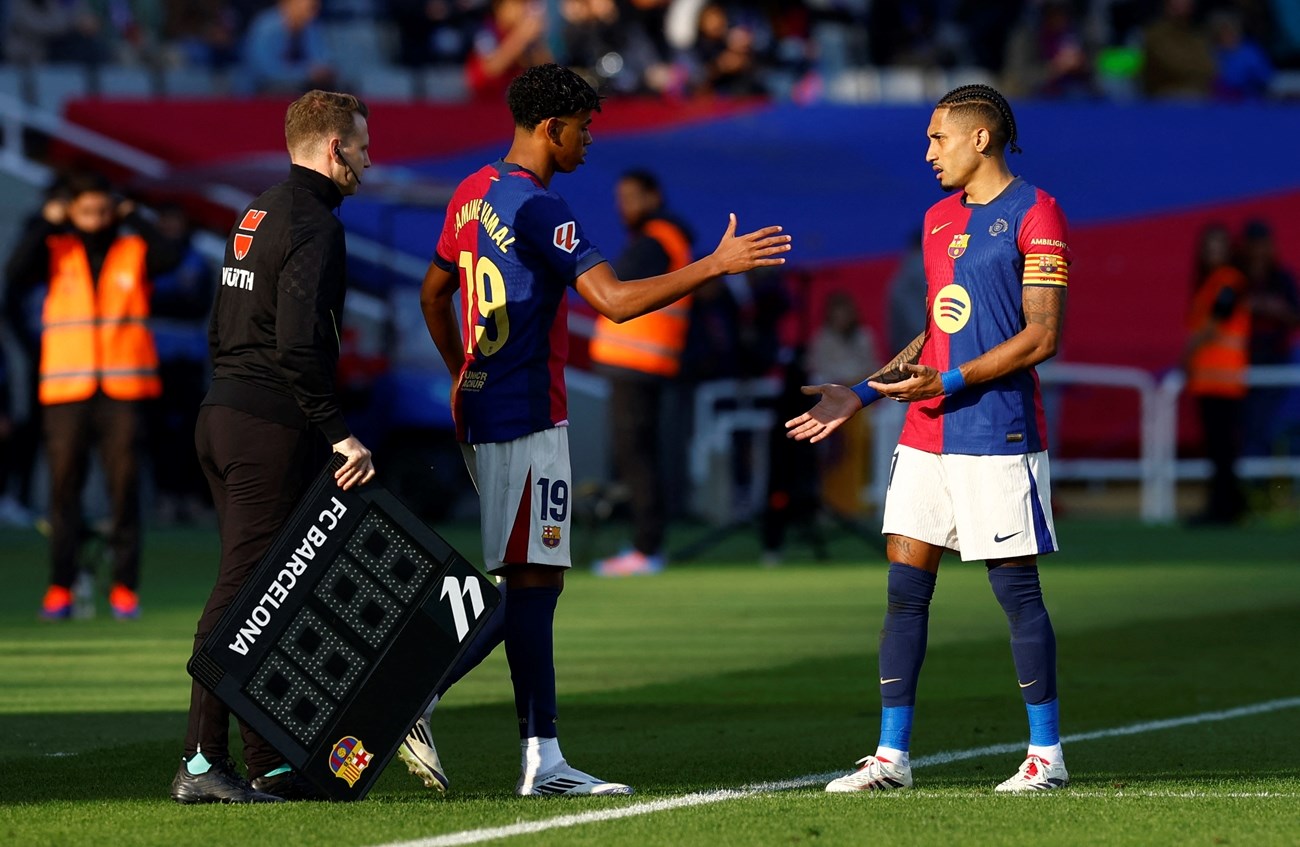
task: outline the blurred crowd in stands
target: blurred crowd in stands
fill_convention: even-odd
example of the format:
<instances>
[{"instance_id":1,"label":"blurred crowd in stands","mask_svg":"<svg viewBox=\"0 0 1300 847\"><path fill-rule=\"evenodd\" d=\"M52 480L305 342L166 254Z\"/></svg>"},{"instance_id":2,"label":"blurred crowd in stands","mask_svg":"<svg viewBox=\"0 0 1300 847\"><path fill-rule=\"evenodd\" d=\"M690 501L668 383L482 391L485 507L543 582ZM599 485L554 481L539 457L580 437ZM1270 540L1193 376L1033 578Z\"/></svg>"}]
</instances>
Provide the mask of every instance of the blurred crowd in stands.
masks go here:
<instances>
[{"instance_id":1,"label":"blurred crowd in stands","mask_svg":"<svg viewBox=\"0 0 1300 847\"><path fill-rule=\"evenodd\" d=\"M1300 95L1292 70L1300 69L1300 3L1288 0L748 0L277 0L0 0L4 23L4 61L17 66L50 63L206 68L223 74L233 93L291 92L313 87L346 86L377 67L462 69L466 94L495 98L518 69L552 59L584 70L609 93L669 95L760 95L813 100L826 96L834 80L857 69L968 69L1000 84L1012 97L1181 97L1234 99Z\"/></svg>"}]
</instances>

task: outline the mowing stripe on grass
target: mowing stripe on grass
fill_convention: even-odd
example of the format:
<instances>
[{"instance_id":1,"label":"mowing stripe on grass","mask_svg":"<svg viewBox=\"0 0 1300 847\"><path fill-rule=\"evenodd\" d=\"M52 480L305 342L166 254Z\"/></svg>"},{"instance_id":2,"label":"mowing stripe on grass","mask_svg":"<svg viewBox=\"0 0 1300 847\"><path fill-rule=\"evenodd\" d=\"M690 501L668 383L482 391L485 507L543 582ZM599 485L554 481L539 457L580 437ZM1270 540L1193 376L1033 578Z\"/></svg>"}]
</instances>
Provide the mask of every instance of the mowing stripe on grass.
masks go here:
<instances>
[{"instance_id":1,"label":"mowing stripe on grass","mask_svg":"<svg viewBox=\"0 0 1300 847\"><path fill-rule=\"evenodd\" d=\"M843 770L729 789L700 792L609 809L563 815L548 819L470 830L413 840L383 844L377 847L456 847L558 829L716 803L745 797L820 784L842 775ZM1300 707L1300 697L1290 697L1231 709L1140 723L1064 736L1062 744L1148 733L1161 730L1233 719ZM943 764L991 755L1016 752L1024 749L1025 743L1020 742L938 753L913 759L913 765L919 767ZM1112 794L1092 792L1085 796L1109 797L1164 796L1219 796L1198 792L1174 793L1118 791ZM1263 792L1256 794L1238 793L1232 796L1284 796Z\"/></svg>"}]
</instances>

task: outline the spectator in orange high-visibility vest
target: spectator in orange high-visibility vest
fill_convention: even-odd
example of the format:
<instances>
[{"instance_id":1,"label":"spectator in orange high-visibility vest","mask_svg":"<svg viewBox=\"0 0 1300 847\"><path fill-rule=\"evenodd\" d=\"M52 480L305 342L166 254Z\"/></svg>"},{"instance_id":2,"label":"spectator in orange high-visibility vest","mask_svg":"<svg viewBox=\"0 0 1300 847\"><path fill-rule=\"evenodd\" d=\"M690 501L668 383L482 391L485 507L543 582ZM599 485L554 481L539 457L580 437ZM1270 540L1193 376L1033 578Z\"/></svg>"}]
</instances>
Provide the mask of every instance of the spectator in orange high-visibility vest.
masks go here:
<instances>
[{"instance_id":1,"label":"spectator in orange high-visibility vest","mask_svg":"<svg viewBox=\"0 0 1300 847\"><path fill-rule=\"evenodd\" d=\"M140 515L139 460L143 438L143 404L161 394L157 357L150 328L150 277L174 267L178 254L135 209L133 203L116 199L107 180L95 173L82 173L68 177L68 199L56 198L45 202L40 220L25 234L11 256L7 269L7 297L25 297L34 287L47 286L42 310L38 392L50 479L49 519L52 575L40 616L57 621L71 617L78 553L85 529L82 496L92 447L98 451L107 482L112 513L108 540L112 561L110 607L117 618L135 618L139 615Z\"/></svg>"},{"instance_id":2,"label":"spectator in orange high-visibility vest","mask_svg":"<svg viewBox=\"0 0 1300 847\"><path fill-rule=\"evenodd\" d=\"M1194 520L1198 523L1231 523L1240 518L1246 506L1235 467L1242 450L1244 403L1247 394L1246 371L1249 365L1250 313L1246 299L1246 276L1232 262L1231 235L1225 227L1217 224L1206 227L1199 240L1195 284L1188 320L1189 337L1184 361L1188 392L1196 401L1206 453L1213 469L1204 510Z\"/></svg>"},{"instance_id":3,"label":"spectator in orange high-visibility vest","mask_svg":"<svg viewBox=\"0 0 1300 847\"><path fill-rule=\"evenodd\" d=\"M619 324L599 315L590 348L591 360L610 382L610 422L615 474L628 491L633 527L632 546L618 554L595 563L597 573L608 577L655 573L664 566L663 546L667 513L660 425L667 386L679 374L689 324L690 294L665 308ZM629 233L629 243L614 264L621 279L656 277L685 267L691 260L691 233L685 225L665 210L660 181L648 171L634 169L623 174L616 185L615 202Z\"/></svg>"}]
</instances>

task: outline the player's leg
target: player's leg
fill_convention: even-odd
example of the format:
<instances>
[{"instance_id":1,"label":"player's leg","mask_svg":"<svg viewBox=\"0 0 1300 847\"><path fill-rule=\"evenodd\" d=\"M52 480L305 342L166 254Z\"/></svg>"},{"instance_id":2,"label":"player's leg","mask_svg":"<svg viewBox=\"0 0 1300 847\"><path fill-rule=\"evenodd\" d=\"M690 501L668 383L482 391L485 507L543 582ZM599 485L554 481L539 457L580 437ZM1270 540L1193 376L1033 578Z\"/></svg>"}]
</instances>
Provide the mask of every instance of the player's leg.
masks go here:
<instances>
[{"instance_id":1,"label":"player's leg","mask_svg":"<svg viewBox=\"0 0 1300 847\"><path fill-rule=\"evenodd\" d=\"M416 776L425 786L441 792L449 789L449 779L432 739L431 725L433 712L445 693L490 655L504 639L504 625L507 597L506 582L498 582L497 589L501 598L478 633L439 687L423 716L417 720L398 749L398 755L412 775Z\"/></svg>"},{"instance_id":2,"label":"player's leg","mask_svg":"<svg viewBox=\"0 0 1300 847\"><path fill-rule=\"evenodd\" d=\"M630 794L633 789L623 784L606 782L569 766L561 751L556 730L557 709L555 687L553 623L565 573L571 565L570 544L572 474L566 428L552 428L500 445L509 457L502 464L511 482L504 502L511 504L509 530L497 549L507 585L504 638L514 691L521 741L521 775L515 791L522 795ZM486 497L487 478L479 477Z\"/></svg>"},{"instance_id":3,"label":"player's leg","mask_svg":"<svg viewBox=\"0 0 1300 847\"><path fill-rule=\"evenodd\" d=\"M1016 775L997 786L997 790L1014 792L1064 787L1068 782L1059 735L1059 702L1057 694L1056 645L1053 627L1043 600L1036 558L1031 556L1006 560L990 560L987 564L990 584L1008 619L1013 657L1019 685L1027 710L1030 732L1028 753Z\"/></svg>"},{"instance_id":4,"label":"player's leg","mask_svg":"<svg viewBox=\"0 0 1300 847\"><path fill-rule=\"evenodd\" d=\"M1038 557L1057 549L1051 510L1050 473L1046 452L1015 456L949 456L949 475L953 487L963 559L985 559L991 588L1008 619L1014 663L1030 724L1030 750L1016 775L997 786L999 791L1023 791L1063 787L1068 781L1059 739L1055 635L1043 600L1037 564Z\"/></svg>"},{"instance_id":5,"label":"player's leg","mask_svg":"<svg viewBox=\"0 0 1300 847\"><path fill-rule=\"evenodd\" d=\"M449 789L449 779L432 739L431 721L434 710L446 692L490 655L504 639L504 618L506 599L506 584L499 580L498 585L501 600L434 695L424 715L416 721L398 749L398 755L412 775L416 776L427 787L441 792ZM475 446L462 443L461 448L466 467L476 491L480 490ZM499 536L496 524L498 510L494 509L489 513L485 505L480 529L484 538ZM485 568L490 572L501 565L497 560L485 561Z\"/></svg>"},{"instance_id":6,"label":"player's leg","mask_svg":"<svg viewBox=\"0 0 1300 847\"><path fill-rule=\"evenodd\" d=\"M887 581L888 605L880 640L879 667L882 708L881 731L876 753L859 760L858 771L828 783L827 792L845 792L904 788L912 786L909 750L917 685L927 646L929 608L935 586L940 560L946 548L955 545L955 528L939 457L900 446L894 457L886 501L883 530L887 535L887 556L890 563Z\"/></svg>"}]
</instances>

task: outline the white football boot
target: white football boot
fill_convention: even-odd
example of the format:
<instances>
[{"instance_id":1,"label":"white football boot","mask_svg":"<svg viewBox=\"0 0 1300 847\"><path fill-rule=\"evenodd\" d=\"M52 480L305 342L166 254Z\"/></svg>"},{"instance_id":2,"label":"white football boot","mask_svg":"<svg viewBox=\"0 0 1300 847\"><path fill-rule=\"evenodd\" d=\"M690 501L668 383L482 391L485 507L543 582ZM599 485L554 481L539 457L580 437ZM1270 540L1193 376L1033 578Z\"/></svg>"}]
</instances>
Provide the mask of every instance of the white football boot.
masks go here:
<instances>
[{"instance_id":1,"label":"white football boot","mask_svg":"<svg viewBox=\"0 0 1300 847\"><path fill-rule=\"evenodd\" d=\"M428 722L423 716L415 724L405 738L398 750L398 756L407 766L409 772L421 780L426 787L442 792L447 790L449 782L436 750L432 742Z\"/></svg>"},{"instance_id":2,"label":"white football boot","mask_svg":"<svg viewBox=\"0 0 1300 847\"><path fill-rule=\"evenodd\" d=\"M1015 793L1055 789L1066 787L1069 782L1069 777L1063 761L1051 762L1039 756L1031 754L1024 761L1015 775L998 785L994 791Z\"/></svg>"},{"instance_id":3,"label":"white football boot","mask_svg":"<svg viewBox=\"0 0 1300 847\"><path fill-rule=\"evenodd\" d=\"M545 773L530 773L531 768L525 768L516 787L516 795L527 796L631 795L635 790L626 784L607 782L584 772L574 769L561 759L555 769Z\"/></svg>"},{"instance_id":4,"label":"white football boot","mask_svg":"<svg viewBox=\"0 0 1300 847\"><path fill-rule=\"evenodd\" d=\"M857 761L859 769L852 773L828 782L825 791L833 793L846 793L862 791L880 791L910 788L913 783L910 764L900 765L872 754Z\"/></svg>"}]
</instances>

